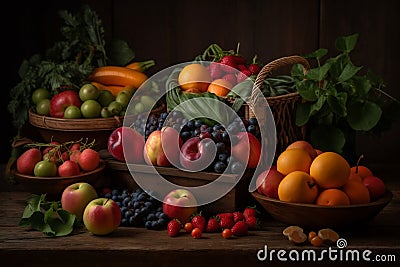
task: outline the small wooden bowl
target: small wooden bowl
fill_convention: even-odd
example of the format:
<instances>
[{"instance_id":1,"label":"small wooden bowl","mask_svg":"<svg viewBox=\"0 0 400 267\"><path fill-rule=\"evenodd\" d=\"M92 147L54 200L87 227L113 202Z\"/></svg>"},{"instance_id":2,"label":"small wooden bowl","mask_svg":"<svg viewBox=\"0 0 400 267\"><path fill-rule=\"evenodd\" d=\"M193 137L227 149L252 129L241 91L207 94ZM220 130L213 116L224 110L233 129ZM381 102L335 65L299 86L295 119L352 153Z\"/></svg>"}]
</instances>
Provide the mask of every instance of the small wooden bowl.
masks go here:
<instances>
[{"instance_id":1,"label":"small wooden bowl","mask_svg":"<svg viewBox=\"0 0 400 267\"><path fill-rule=\"evenodd\" d=\"M112 131L123 124L123 117L102 118L86 119L65 119L39 115L30 110L29 111L29 121L32 126L36 127L41 137L48 143L52 141L57 141L61 143L67 142L73 140L88 139L88 142L95 142L94 148L97 150L103 149L107 147L108 138Z\"/></svg>"},{"instance_id":2,"label":"small wooden bowl","mask_svg":"<svg viewBox=\"0 0 400 267\"><path fill-rule=\"evenodd\" d=\"M75 176L63 177L55 176L57 177L38 177L30 175L19 174L16 170L12 171L16 182L20 185L22 190L36 194L46 194L47 197L51 199L60 199L62 193L66 187L72 184L79 182L86 182L92 185L96 188L96 184L101 184L101 180L103 179L103 173L106 166L104 160L101 160L98 168L92 171L80 174Z\"/></svg>"},{"instance_id":3,"label":"small wooden bowl","mask_svg":"<svg viewBox=\"0 0 400 267\"><path fill-rule=\"evenodd\" d=\"M387 191L382 197L377 200L367 204L340 206L324 206L312 204L289 203L267 197L255 191L251 194L265 210L276 220L289 225L296 225L307 228L313 229L329 227L335 227L335 228L351 226L357 224L364 224L368 222L373 218L390 202L393 197L392 191Z\"/></svg>"}]
</instances>

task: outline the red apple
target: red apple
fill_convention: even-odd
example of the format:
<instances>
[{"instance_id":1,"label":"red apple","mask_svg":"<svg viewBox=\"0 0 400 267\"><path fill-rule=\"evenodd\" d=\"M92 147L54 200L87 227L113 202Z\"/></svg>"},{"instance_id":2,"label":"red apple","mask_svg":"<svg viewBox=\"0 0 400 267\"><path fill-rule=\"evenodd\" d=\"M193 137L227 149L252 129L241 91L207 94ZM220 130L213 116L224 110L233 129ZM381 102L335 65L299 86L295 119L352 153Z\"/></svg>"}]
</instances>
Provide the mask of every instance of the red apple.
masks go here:
<instances>
[{"instance_id":1,"label":"red apple","mask_svg":"<svg viewBox=\"0 0 400 267\"><path fill-rule=\"evenodd\" d=\"M186 189L175 189L170 192L164 197L163 204L162 209L163 207L163 212L167 215L172 219L177 219L183 224L190 221L190 217L197 212L197 201L193 193Z\"/></svg>"},{"instance_id":2,"label":"red apple","mask_svg":"<svg viewBox=\"0 0 400 267\"><path fill-rule=\"evenodd\" d=\"M246 132L239 132L237 135L238 140L236 144L231 148L231 155L236 159L240 161L248 167L246 168L255 168L258 166L261 155L261 143L253 134Z\"/></svg>"},{"instance_id":3,"label":"red apple","mask_svg":"<svg viewBox=\"0 0 400 267\"><path fill-rule=\"evenodd\" d=\"M111 155L116 159L123 162L127 162L135 164L139 164L144 162L143 152L145 143L144 138L140 133L129 127L123 126L114 130L110 135L108 139L108 150ZM129 149L124 151L124 147Z\"/></svg>"},{"instance_id":4,"label":"red apple","mask_svg":"<svg viewBox=\"0 0 400 267\"><path fill-rule=\"evenodd\" d=\"M145 143L144 149L143 153L145 161L148 165L163 166L171 166L173 162L175 166L179 165L179 152L182 142L178 132L174 128L170 127L164 127L160 130L157 130L152 132L148 137Z\"/></svg>"},{"instance_id":5,"label":"red apple","mask_svg":"<svg viewBox=\"0 0 400 267\"><path fill-rule=\"evenodd\" d=\"M75 91L71 90L67 90L62 92L61 92L52 97L52 98L50 102L50 116L52 117L63 118L64 116L64 111L68 106L72 106L72 105L80 108L80 107L82 103L81 99L79 98L79 94Z\"/></svg>"},{"instance_id":6,"label":"red apple","mask_svg":"<svg viewBox=\"0 0 400 267\"><path fill-rule=\"evenodd\" d=\"M79 175L81 171L79 166L77 162L70 160L66 160L59 166L58 167L58 175L61 177L68 177L72 176Z\"/></svg>"},{"instance_id":7,"label":"red apple","mask_svg":"<svg viewBox=\"0 0 400 267\"><path fill-rule=\"evenodd\" d=\"M95 170L99 165L100 163L100 154L95 150L91 148L85 148L80 154L78 160L79 167L84 171L88 171L87 172Z\"/></svg>"},{"instance_id":8,"label":"red apple","mask_svg":"<svg viewBox=\"0 0 400 267\"><path fill-rule=\"evenodd\" d=\"M82 220L85 207L90 201L98 197L97 193L95 189L91 184L83 182L79 182L70 185L65 188L62 194L61 199L61 204L63 209L76 216L78 220Z\"/></svg>"},{"instance_id":9,"label":"red apple","mask_svg":"<svg viewBox=\"0 0 400 267\"><path fill-rule=\"evenodd\" d=\"M362 183L366 186L370 194L370 198L373 200L374 200L382 196L386 191L386 187L384 183L381 179L376 176L367 176L362 179Z\"/></svg>"},{"instance_id":10,"label":"red apple","mask_svg":"<svg viewBox=\"0 0 400 267\"><path fill-rule=\"evenodd\" d=\"M256 181L257 190L259 193L271 198L278 199L279 199L278 194L278 188L280 183L285 176L282 173L278 172L276 166L271 166L271 168L266 170L259 174Z\"/></svg>"},{"instance_id":11,"label":"red apple","mask_svg":"<svg viewBox=\"0 0 400 267\"><path fill-rule=\"evenodd\" d=\"M187 170L192 171L199 171L203 170L209 166L212 162L215 156L216 148L213 140L209 138L202 139L199 137L192 137L183 144L181 149L180 158L180 162L183 167Z\"/></svg>"},{"instance_id":12,"label":"red apple","mask_svg":"<svg viewBox=\"0 0 400 267\"><path fill-rule=\"evenodd\" d=\"M42 160L42 155L39 149L37 148L30 148L21 154L18 158L16 164L17 172L22 174L31 175L34 173L34 169L36 164Z\"/></svg>"},{"instance_id":13,"label":"red apple","mask_svg":"<svg viewBox=\"0 0 400 267\"><path fill-rule=\"evenodd\" d=\"M90 233L97 235L106 235L111 233L117 229L120 224L121 218L121 212L120 208L114 200L106 198L96 198L88 203L84 211L83 216L83 221L85 226Z\"/></svg>"}]
</instances>

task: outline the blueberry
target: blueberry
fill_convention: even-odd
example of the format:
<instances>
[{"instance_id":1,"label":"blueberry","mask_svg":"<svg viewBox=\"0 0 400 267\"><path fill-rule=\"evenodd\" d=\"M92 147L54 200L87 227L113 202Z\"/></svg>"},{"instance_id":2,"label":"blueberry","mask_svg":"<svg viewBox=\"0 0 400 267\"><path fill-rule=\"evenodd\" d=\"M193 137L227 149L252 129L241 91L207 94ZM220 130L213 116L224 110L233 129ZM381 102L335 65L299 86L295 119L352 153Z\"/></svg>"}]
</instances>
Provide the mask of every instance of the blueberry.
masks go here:
<instances>
[{"instance_id":1,"label":"blueberry","mask_svg":"<svg viewBox=\"0 0 400 267\"><path fill-rule=\"evenodd\" d=\"M218 157L219 161L226 163L228 158L228 155L225 153L222 153L218 154Z\"/></svg>"},{"instance_id":2,"label":"blueberry","mask_svg":"<svg viewBox=\"0 0 400 267\"><path fill-rule=\"evenodd\" d=\"M197 128L201 128L202 124L203 124L201 120L195 120L194 123L194 127Z\"/></svg>"},{"instance_id":3,"label":"blueberry","mask_svg":"<svg viewBox=\"0 0 400 267\"><path fill-rule=\"evenodd\" d=\"M146 219L148 220L146 221L152 221L158 218L156 216L154 213L150 213L148 214Z\"/></svg>"},{"instance_id":4,"label":"blueberry","mask_svg":"<svg viewBox=\"0 0 400 267\"><path fill-rule=\"evenodd\" d=\"M255 117L249 118L248 122L249 124L250 125L254 125L255 127L258 123L256 118Z\"/></svg>"},{"instance_id":5,"label":"blueberry","mask_svg":"<svg viewBox=\"0 0 400 267\"><path fill-rule=\"evenodd\" d=\"M194 127L194 122L191 120L186 123L186 125L190 128L188 129L194 130L195 126Z\"/></svg>"},{"instance_id":6,"label":"blueberry","mask_svg":"<svg viewBox=\"0 0 400 267\"><path fill-rule=\"evenodd\" d=\"M134 215L132 211L131 210L127 210L124 214L124 216L127 220L128 219Z\"/></svg>"},{"instance_id":7,"label":"blueberry","mask_svg":"<svg viewBox=\"0 0 400 267\"><path fill-rule=\"evenodd\" d=\"M225 143L221 142L217 142L216 145L217 153L222 153L226 151L226 147Z\"/></svg>"},{"instance_id":8,"label":"blueberry","mask_svg":"<svg viewBox=\"0 0 400 267\"><path fill-rule=\"evenodd\" d=\"M218 173L220 173L224 172L225 168L226 170L226 165L225 163L221 161L217 161L214 165L214 171Z\"/></svg>"},{"instance_id":9,"label":"blueberry","mask_svg":"<svg viewBox=\"0 0 400 267\"><path fill-rule=\"evenodd\" d=\"M231 173L240 173L244 171L244 166L240 161L236 161L232 163L230 169Z\"/></svg>"},{"instance_id":10,"label":"blueberry","mask_svg":"<svg viewBox=\"0 0 400 267\"><path fill-rule=\"evenodd\" d=\"M144 203L145 206L149 208L149 209L153 207L153 203L149 201L148 201Z\"/></svg>"},{"instance_id":11,"label":"blueberry","mask_svg":"<svg viewBox=\"0 0 400 267\"><path fill-rule=\"evenodd\" d=\"M145 228L150 230L151 228L152 230L152 221L146 221L145 224Z\"/></svg>"},{"instance_id":12,"label":"blueberry","mask_svg":"<svg viewBox=\"0 0 400 267\"><path fill-rule=\"evenodd\" d=\"M250 125L247 127L247 131L250 133L255 134L256 130L256 126L254 125Z\"/></svg>"}]
</instances>

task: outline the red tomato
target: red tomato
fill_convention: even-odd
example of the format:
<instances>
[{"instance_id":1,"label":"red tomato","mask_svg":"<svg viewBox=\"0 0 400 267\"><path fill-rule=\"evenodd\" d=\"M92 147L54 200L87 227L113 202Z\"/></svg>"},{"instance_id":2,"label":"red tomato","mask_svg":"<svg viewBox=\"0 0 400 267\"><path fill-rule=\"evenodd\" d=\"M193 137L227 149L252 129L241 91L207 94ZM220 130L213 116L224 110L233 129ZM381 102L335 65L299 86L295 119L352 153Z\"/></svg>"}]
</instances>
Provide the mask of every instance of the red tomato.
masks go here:
<instances>
[{"instance_id":1,"label":"red tomato","mask_svg":"<svg viewBox=\"0 0 400 267\"><path fill-rule=\"evenodd\" d=\"M196 227L196 228L193 229L191 233L192 237L196 239L201 238L202 234L202 233L201 229L200 229Z\"/></svg>"},{"instance_id":2,"label":"red tomato","mask_svg":"<svg viewBox=\"0 0 400 267\"><path fill-rule=\"evenodd\" d=\"M229 229L224 229L222 232L222 237L226 239L228 239L232 237L232 231Z\"/></svg>"}]
</instances>

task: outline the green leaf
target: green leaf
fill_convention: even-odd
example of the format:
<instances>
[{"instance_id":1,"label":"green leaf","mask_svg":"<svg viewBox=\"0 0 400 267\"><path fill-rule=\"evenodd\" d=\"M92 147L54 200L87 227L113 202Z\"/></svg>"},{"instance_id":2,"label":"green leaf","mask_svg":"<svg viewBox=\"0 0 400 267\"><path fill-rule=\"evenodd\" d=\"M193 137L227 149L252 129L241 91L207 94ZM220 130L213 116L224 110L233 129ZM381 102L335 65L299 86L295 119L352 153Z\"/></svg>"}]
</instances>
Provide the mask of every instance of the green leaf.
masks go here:
<instances>
[{"instance_id":1,"label":"green leaf","mask_svg":"<svg viewBox=\"0 0 400 267\"><path fill-rule=\"evenodd\" d=\"M110 44L106 46L106 50L108 57L108 64L112 65L123 66L127 65L130 62L135 58L135 54L131 49L126 41L117 39L113 40L112 40Z\"/></svg>"},{"instance_id":2,"label":"green leaf","mask_svg":"<svg viewBox=\"0 0 400 267\"><path fill-rule=\"evenodd\" d=\"M369 94L370 90L372 87L371 81L365 76L354 76L351 81L354 89L355 94L360 97L365 97Z\"/></svg>"},{"instance_id":3,"label":"green leaf","mask_svg":"<svg viewBox=\"0 0 400 267\"><path fill-rule=\"evenodd\" d=\"M338 78L338 82L344 82L352 78L362 67L359 67L355 66L351 63L347 63L344 68L342 72Z\"/></svg>"},{"instance_id":4,"label":"green leaf","mask_svg":"<svg viewBox=\"0 0 400 267\"><path fill-rule=\"evenodd\" d=\"M315 101L318 99L317 94L317 93L320 89L317 84L317 83L311 80L303 80L301 81L296 83L296 88L299 93L301 97L308 101Z\"/></svg>"},{"instance_id":5,"label":"green leaf","mask_svg":"<svg viewBox=\"0 0 400 267\"><path fill-rule=\"evenodd\" d=\"M375 127L379 121L381 117L382 113L382 109L375 103L368 101L363 102L357 101L348 108L348 113L347 120L351 128L355 130L362 131L368 131Z\"/></svg>"},{"instance_id":6,"label":"green leaf","mask_svg":"<svg viewBox=\"0 0 400 267\"><path fill-rule=\"evenodd\" d=\"M340 51L348 54L349 53L353 50L357 42L357 41L359 34L357 33L352 35L340 37L336 39L335 43L335 47Z\"/></svg>"},{"instance_id":7,"label":"green leaf","mask_svg":"<svg viewBox=\"0 0 400 267\"><path fill-rule=\"evenodd\" d=\"M311 53L307 54L302 57L307 58L314 58L318 60L319 60L323 57L328 53L328 50L324 48L321 48Z\"/></svg>"},{"instance_id":8,"label":"green leaf","mask_svg":"<svg viewBox=\"0 0 400 267\"><path fill-rule=\"evenodd\" d=\"M300 103L297 105L296 112L296 117L295 122L297 126L301 126L305 125L308 121L310 117L310 112L311 104L310 102L306 102L304 103Z\"/></svg>"},{"instance_id":9,"label":"green leaf","mask_svg":"<svg viewBox=\"0 0 400 267\"><path fill-rule=\"evenodd\" d=\"M308 79L316 81L322 81L326 76L331 66L331 64L330 63L326 63L320 67L310 69L305 76Z\"/></svg>"},{"instance_id":10,"label":"green leaf","mask_svg":"<svg viewBox=\"0 0 400 267\"><path fill-rule=\"evenodd\" d=\"M346 140L343 132L339 129L335 127L327 125L319 125L311 130L310 136L312 145L317 148L323 151L330 151L334 152L341 153Z\"/></svg>"},{"instance_id":11,"label":"green leaf","mask_svg":"<svg viewBox=\"0 0 400 267\"><path fill-rule=\"evenodd\" d=\"M300 64L294 64L291 70L291 75L292 77L297 79L302 80L304 79L304 70L302 65Z\"/></svg>"},{"instance_id":12,"label":"green leaf","mask_svg":"<svg viewBox=\"0 0 400 267\"><path fill-rule=\"evenodd\" d=\"M310 108L310 116L313 115L314 115L319 111L321 110L326 101L327 97L328 96L323 95L319 97L316 102L313 103Z\"/></svg>"},{"instance_id":13,"label":"green leaf","mask_svg":"<svg viewBox=\"0 0 400 267\"><path fill-rule=\"evenodd\" d=\"M345 117L347 114L346 101L347 103L347 93L345 92L340 92L336 95L328 95L327 100L327 102L332 111L338 115L342 117Z\"/></svg>"}]
</instances>

